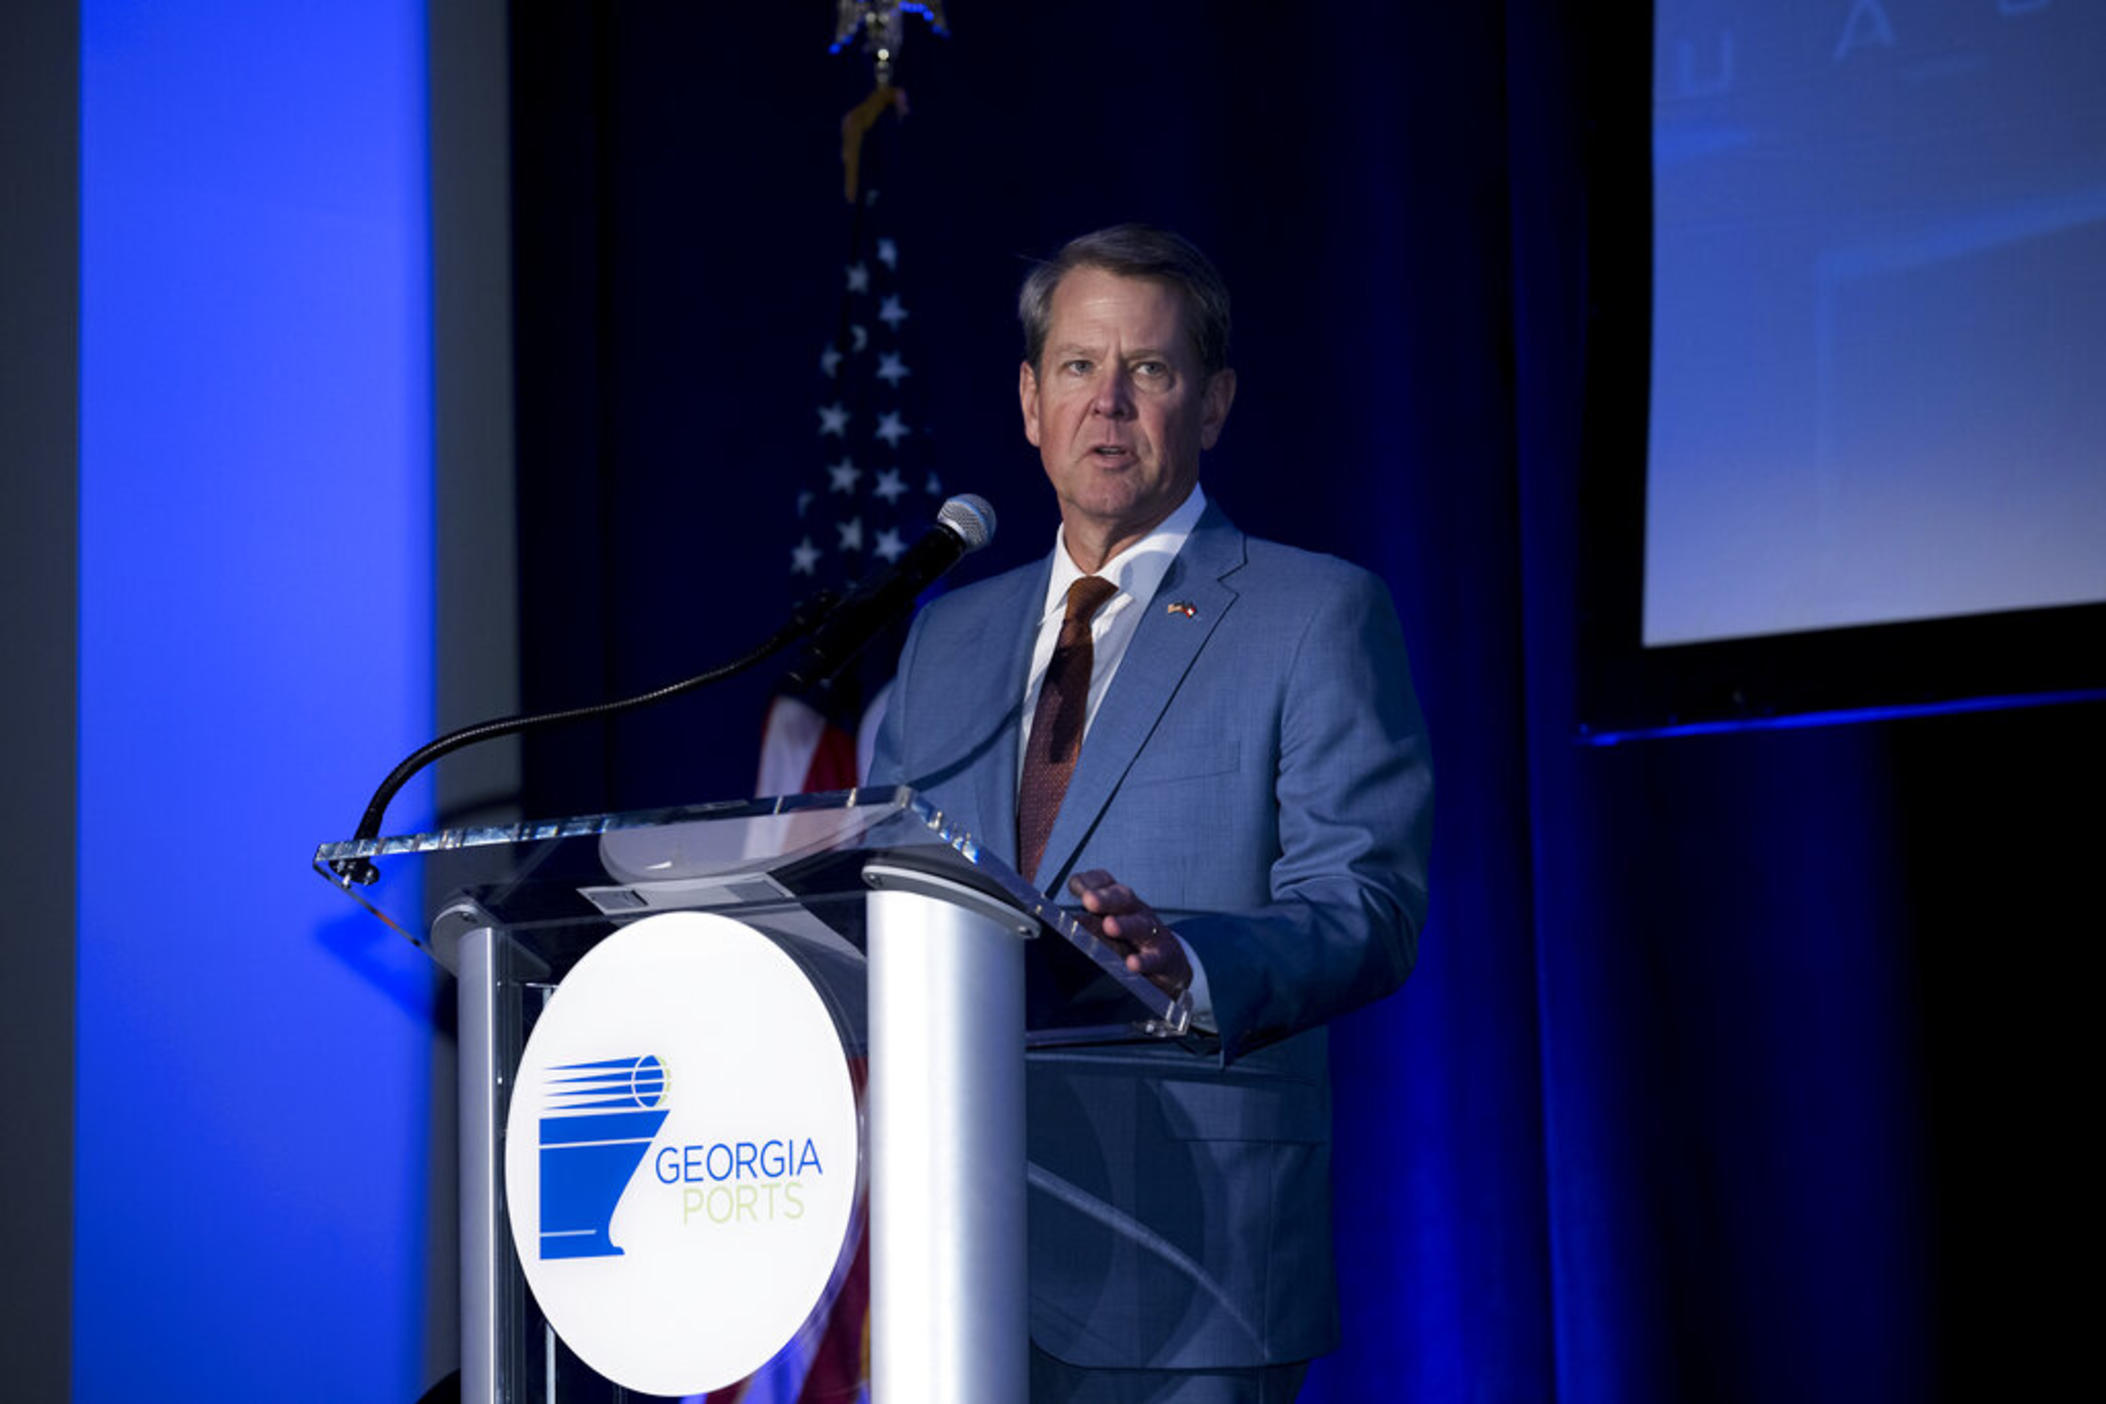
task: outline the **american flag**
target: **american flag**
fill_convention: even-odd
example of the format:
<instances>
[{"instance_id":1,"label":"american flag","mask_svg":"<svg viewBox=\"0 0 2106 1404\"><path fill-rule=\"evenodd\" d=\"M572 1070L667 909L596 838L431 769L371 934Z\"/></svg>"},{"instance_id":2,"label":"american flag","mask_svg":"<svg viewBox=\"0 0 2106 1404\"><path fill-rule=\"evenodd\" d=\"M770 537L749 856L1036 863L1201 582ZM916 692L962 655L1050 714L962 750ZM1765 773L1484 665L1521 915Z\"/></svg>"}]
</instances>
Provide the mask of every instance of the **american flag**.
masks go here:
<instances>
[{"instance_id":1,"label":"american flag","mask_svg":"<svg viewBox=\"0 0 2106 1404\"><path fill-rule=\"evenodd\" d=\"M944 498L944 486L931 465L914 338L913 306L902 281L904 260L898 240L887 228L880 189L868 185L853 202L847 257L827 274L840 290L835 327L816 355L812 420L805 429L808 458L789 507L791 526L784 559L786 594L799 600L822 588L842 593L899 555L931 523ZM870 750L905 630L903 619L822 691L779 692L770 705L763 735L755 793L773 795L849 788L867 774ZM770 1363L748 1379L709 1394L707 1404L867 1404L869 1353L868 1206L859 1205L854 1221L855 1246L832 1289L830 1310L816 1316ZM850 1068L861 1096L864 1069L859 1059Z\"/></svg>"},{"instance_id":2,"label":"american flag","mask_svg":"<svg viewBox=\"0 0 2106 1404\"><path fill-rule=\"evenodd\" d=\"M839 279L840 300L836 326L817 356L808 468L797 484L785 564L791 596L799 598L823 587L844 592L881 565L892 563L929 524L945 498L942 481L930 465L918 363L910 348L914 326L911 301L903 289L901 245L885 228L880 190L864 190L855 206L849 256L828 276ZM870 747L904 631L904 620L889 637L881 636L827 690L774 698L765 726L756 793L770 795L848 788L867 773Z\"/></svg>"}]
</instances>

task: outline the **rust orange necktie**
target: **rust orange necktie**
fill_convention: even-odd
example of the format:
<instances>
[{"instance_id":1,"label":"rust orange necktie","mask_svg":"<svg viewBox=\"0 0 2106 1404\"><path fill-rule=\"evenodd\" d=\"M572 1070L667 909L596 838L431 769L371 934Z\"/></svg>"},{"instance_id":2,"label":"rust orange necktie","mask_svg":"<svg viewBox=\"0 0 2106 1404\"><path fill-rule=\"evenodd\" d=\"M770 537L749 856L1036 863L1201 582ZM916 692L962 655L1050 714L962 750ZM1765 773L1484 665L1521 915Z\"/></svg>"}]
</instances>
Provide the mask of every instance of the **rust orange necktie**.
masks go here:
<instances>
[{"instance_id":1,"label":"rust orange necktie","mask_svg":"<svg viewBox=\"0 0 2106 1404\"><path fill-rule=\"evenodd\" d=\"M1084 575L1069 586L1064 621L1038 697L1023 764L1018 793L1019 872L1028 880L1037 881L1037 870L1076 761L1085 728L1094 652L1090 620L1117 591L1115 584L1100 577Z\"/></svg>"}]
</instances>

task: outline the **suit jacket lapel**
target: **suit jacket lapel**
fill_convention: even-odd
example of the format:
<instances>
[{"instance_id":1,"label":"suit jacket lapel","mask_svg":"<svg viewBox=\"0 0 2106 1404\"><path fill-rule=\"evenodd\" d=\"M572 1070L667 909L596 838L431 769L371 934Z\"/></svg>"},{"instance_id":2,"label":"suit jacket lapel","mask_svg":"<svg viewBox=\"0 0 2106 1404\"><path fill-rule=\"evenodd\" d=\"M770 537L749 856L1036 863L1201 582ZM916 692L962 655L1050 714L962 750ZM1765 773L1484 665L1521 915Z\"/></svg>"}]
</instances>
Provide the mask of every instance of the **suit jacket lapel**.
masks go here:
<instances>
[{"instance_id":1,"label":"suit jacket lapel","mask_svg":"<svg viewBox=\"0 0 2106 1404\"><path fill-rule=\"evenodd\" d=\"M1009 659L998 670L964 670L960 676L986 678L986 693L963 699L974 715L1000 719L998 732L984 759L975 766L971 791L978 813L967 818L967 827L988 851L1007 863L1014 862L1017 847L1016 802L1022 700L1051 567L1049 558L1034 569L1016 571L1005 599L998 602L995 618L1015 620Z\"/></svg>"},{"instance_id":2,"label":"suit jacket lapel","mask_svg":"<svg viewBox=\"0 0 2106 1404\"><path fill-rule=\"evenodd\" d=\"M1086 737L1039 867L1047 891L1063 879L1144 743L1153 732L1190 667L1237 595L1221 578L1244 564L1244 538L1215 504L1209 503L1153 598L1141 605L1143 617ZM1009 794L1014 808L1014 741L1010 742ZM1192 615L1167 609L1172 602L1193 605ZM1009 850L1014 853L1014 817L1011 813Z\"/></svg>"}]
</instances>

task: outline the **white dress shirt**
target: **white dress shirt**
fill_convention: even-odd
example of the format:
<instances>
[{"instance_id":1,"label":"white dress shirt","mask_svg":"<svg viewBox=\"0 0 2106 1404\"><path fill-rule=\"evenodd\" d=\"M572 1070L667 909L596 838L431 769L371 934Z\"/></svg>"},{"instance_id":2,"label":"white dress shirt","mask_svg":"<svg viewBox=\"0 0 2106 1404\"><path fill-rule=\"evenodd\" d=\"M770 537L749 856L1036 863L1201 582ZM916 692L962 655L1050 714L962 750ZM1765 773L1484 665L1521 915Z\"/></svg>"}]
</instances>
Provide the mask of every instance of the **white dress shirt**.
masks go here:
<instances>
[{"instance_id":1,"label":"white dress shirt","mask_svg":"<svg viewBox=\"0 0 2106 1404\"><path fill-rule=\"evenodd\" d=\"M1188 498L1148 535L1115 555L1095 574L1115 584L1117 591L1091 619L1093 658L1085 718L1084 737L1138 628L1144 610L1203 511L1207 501L1196 483ZM1057 531L1047 591L1027 677L1019 750L1019 780L1038 700L1065 618L1067 594L1073 582L1087 575L1068 554L1063 527Z\"/></svg>"},{"instance_id":2,"label":"white dress shirt","mask_svg":"<svg viewBox=\"0 0 2106 1404\"><path fill-rule=\"evenodd\" d=\"M1092 669L1084 722L1085 740L1110 683L1135 635L1146 608L1207 505L1203 491L1196 483L1186 500L1149 534L1110 558L1095 574L1113 583L1118 591L1091 617ZM1022 712L1018 773L1019 784L1039 695L1065 619L1067 594L1072 583L1088 574L1068 554L1063 527L1057 531L1045 601L1033 650ZM1212 1008L1204 970L1188 943L1178 937L1194 976L1190 987L1196 1024L1212 1030Z\"/></svg>"}]
</instances>

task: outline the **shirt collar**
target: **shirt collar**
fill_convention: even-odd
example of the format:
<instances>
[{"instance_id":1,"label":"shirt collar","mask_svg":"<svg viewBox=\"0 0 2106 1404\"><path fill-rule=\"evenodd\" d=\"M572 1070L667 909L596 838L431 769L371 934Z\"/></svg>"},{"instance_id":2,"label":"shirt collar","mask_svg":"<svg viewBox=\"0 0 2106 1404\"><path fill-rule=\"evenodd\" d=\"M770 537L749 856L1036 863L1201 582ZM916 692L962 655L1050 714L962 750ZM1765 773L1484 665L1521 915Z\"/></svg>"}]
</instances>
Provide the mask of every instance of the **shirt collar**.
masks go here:
<instances>
[{"instance_id":1,"label":"shirt collar","mask_svg":"<svg viewBox=\"0 0 2106 1404\"><path fill-rule=\"evenodd\" d=\"M1144 601L1152 596L1206 508L1206 497L1196 482L1187 498L1149 534L1109 559L1096 574L1112 582L1120 591L1102 609L1113 609L1127 596ZM1076 565L1066 549L1064 527L1057 530L1041 626L1048 617L1065 617L1067 591L1074 581L1088 574Z\"/></svg>"}]
</instances>

